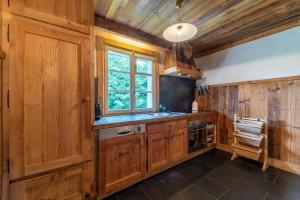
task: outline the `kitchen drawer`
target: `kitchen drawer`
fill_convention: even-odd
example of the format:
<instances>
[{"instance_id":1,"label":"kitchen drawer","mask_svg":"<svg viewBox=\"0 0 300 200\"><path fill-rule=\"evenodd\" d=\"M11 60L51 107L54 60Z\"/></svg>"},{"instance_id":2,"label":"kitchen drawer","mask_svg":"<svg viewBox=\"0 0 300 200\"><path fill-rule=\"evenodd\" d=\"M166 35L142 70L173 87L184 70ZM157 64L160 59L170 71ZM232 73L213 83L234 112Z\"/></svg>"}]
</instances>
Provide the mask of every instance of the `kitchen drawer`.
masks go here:
<instances>
[{"instance_id":1,"label":"kitchen drawer","mask_svg":"<svg viewBox=\"0 0 300 200\"><path fill-rule=\"evenodd\" d=\"M171 123L169 122L157 122L159 123L148 124L147 127L147 134L153 134L153 133L165 131L168 132L170 128Z\"/></svg>"},{"instance_id":2,"label":"kitchen drawer","mask_svg":"<svg viewBox=\"0 0 300 200\"><path fill-rule=\"evenodd\" d=\"M182 128L186 128L187 126L187 120L183 119L185 120L178 120L174 121L175 125L175 126L177 129Z\"/></svg>"}]
</instances>

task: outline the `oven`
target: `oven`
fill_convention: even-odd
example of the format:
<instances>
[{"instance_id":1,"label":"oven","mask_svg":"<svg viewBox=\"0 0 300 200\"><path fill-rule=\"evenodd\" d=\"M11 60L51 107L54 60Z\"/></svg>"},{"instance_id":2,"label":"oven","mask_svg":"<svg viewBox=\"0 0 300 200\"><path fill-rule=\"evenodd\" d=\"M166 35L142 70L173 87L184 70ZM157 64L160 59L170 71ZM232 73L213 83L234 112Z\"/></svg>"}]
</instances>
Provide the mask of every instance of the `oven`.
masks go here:
<instances>
[{"instance_id":1,"label":"oven","mask_svg":"<svg viewBox=\"0 0 300 200\"><path fill-rule=\"evenodd\" d=\"M188 122L188 152L191 153L200 149L207 146L207 136L206 125L206 121L204 120L194 120Z\"/></svg>"}]
</instances>

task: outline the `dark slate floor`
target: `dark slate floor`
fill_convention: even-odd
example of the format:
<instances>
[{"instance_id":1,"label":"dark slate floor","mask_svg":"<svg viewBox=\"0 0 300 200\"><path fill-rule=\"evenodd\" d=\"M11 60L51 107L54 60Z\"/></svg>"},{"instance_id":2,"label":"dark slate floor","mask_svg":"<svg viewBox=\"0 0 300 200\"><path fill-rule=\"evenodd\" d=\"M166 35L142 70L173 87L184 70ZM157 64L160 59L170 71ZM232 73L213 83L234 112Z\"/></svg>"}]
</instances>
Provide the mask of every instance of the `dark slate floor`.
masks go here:
<instances>
[{"instance_id":1,"label":"dark slate floor","mask_svg":"<svg viewBox=\"0 0 300 200\"><path fill-rule=\"evenodd\" d=\"M253 161L247 159L239 158L234 161L230 161L231 154L216 150L204 154L171 169L146 180L116 194L108 199L109 200L188 200L211 200L215 199L226 200L257 200L261 199L266 200L270 200L285 199L283 200L295 199L300 200L300 176L299 176L271 167L263 174L260 169L261 165Z\"/></svg>"}]
</instances>

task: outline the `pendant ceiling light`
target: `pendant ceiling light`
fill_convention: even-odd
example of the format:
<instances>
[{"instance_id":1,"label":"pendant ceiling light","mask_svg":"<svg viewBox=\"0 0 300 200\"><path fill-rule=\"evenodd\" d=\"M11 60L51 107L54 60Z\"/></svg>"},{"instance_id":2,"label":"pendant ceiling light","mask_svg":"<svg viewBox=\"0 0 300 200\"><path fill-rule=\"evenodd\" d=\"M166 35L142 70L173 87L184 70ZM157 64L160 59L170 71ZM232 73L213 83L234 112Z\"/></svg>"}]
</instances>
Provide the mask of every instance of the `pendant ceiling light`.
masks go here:
<instances>
[{"instance_id":1,"label":"pendant ceiling light","mask_svg":"<svg viewBox=\"0 0 300 200\"><path fill-rule=\"evenodd\" d=\"M173 42L181 42L186 41L192 38L196 35L197 31L197 27L192 24L188 23L179 23L169 26L163 33L163 37L167 40Z\"/></svg>"},{"instance_id":2,"label":"pendant ceiling light","mask_svg":"<svg viewBox=\"0 0 300 200\"><path fill-rule=\"evenodd\" d=\"M197 31L197 27L195 25L188 23L178 23L173 25L172 25L165 29L163 33L163 37L167 40L173 42L181 42L186 41L192 38L196 35ZM176 0L176 8L179 9L183 6L182 5L183 0ZM179 11L180 13L180 10Z\"/></svg>"}]
</instances>

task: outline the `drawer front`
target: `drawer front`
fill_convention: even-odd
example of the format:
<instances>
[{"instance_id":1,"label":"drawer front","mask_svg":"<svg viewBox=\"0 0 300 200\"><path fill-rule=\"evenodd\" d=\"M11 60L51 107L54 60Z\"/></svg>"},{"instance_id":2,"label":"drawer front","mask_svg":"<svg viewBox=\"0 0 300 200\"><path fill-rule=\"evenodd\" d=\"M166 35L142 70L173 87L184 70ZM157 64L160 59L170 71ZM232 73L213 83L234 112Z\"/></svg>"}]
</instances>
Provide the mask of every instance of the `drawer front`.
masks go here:
<instances>
[{"instance_id":1,"label":"drawer front","mask_svg":"<svg viewBox=\"0 0 300 200\"><path fill-rule=\"evenodd\" d=\"M176 120L175 122L175 126L177 129L182 128L186 128L187 126L187 120L183 119L185 120Z\"/></svg>"},{"instance_id":2,"label":"drawer front","mask_svg":"<svg viewBox=\"0 0 300 200\"><path fill-rule=\"evenodd\" d=\"M152 134L158 132L168 132L170 128L170 125L172 125L168 122L157 122L159 123L155 123L147 125L147 132L148 134Z\"/></svg>"}]
</instances>

